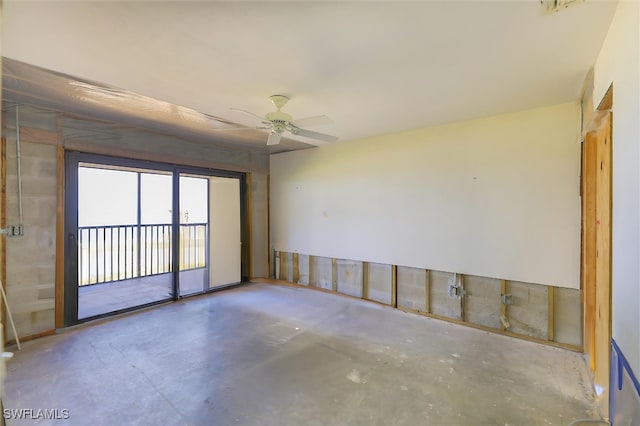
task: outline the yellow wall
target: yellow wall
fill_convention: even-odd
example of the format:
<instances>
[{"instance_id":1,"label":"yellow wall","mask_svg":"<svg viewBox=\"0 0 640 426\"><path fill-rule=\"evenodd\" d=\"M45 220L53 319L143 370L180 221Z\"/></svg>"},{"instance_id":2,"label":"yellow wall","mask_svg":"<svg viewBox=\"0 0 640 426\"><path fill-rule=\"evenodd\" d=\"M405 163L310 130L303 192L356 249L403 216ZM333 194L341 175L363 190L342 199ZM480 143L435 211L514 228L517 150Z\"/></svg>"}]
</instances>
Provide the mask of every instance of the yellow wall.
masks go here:
<instances>
[{"instance_id":1,"label":"yellow wall","mask_svg":"<svg viewBox=\"0 0 640 426\"><path fill-rule=\"evenodd\" d=\"M636 375L640 373L640 191L640 3L636 1L620 1L609 31L594 68L594 105L598 105L609 86L613 83L613 179L612 272L612 320L613 336L629 361Z\"/></svg>"},{"instance_id":2,"label":"yellow wall","mask_svg":"<svg viewBox=\"0 0 640 426\"><path fill-rule=\"evenodd\" d=\"M417 267L574 288L579 288L580 208L579 187L580 149L580 111L577 102L349 142L271 156L271 243L274 250Z\"/></svg>"}]
</instances>

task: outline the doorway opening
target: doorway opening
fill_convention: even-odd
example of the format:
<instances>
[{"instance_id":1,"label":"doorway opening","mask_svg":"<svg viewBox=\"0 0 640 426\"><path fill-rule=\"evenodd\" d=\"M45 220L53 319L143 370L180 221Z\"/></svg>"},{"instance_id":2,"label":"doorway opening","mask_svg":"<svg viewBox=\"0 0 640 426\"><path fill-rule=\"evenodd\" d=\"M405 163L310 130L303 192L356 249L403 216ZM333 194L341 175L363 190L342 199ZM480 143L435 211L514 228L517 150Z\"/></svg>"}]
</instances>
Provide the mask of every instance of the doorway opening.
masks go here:
<instances>
[{"instance_id":1,"label":"doorway opening","mask_svg":"<svg viewBox=\"0 0 640 426\"><path fill-rule=\"evenodd\" d=\"M66 180L65 257L70 260L65 265L64 318L67 325L202 293L242 282L242 243L244 220L244 174L240 173L191 168L73 152L66 152Z\"/></svg>"}]
</instances>

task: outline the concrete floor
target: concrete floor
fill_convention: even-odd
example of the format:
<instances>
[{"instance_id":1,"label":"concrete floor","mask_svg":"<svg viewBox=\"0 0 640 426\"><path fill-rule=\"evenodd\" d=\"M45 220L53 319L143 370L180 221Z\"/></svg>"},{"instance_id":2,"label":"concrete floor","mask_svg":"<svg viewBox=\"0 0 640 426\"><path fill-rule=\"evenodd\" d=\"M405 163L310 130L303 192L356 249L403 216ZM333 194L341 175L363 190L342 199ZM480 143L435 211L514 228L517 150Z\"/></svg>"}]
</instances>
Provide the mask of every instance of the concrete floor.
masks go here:
<instances>
[{"instance_id":1,"label":"concrete floor","mask_svg":"<svg viewBox=\"0 0 640 426\"><path fill-rule=\"evenodd\" d=\"M251 284L89 324L55 335L27 342L8 364L4 409L29 408L69 409L69 420L16 422L8 424L143 425L271 424L276 425L338 424L425 425L569 424L572 420L592 417L595 407L584 361L579 354L406 313L376 304L307 289L263 284Z\"/></svg>"},{"instance_id":2,"label":"concrete floor","mask_svg":"<svg viewBox=\"0 0 640 426\"><path fill-rule=\"evenodd\" d=\"M78 318L83 319L128 308L158 301L171 299L173 292L173 273L168 273L154 275L78 287ZM205 268L180 271L180 296L202 292L204 288L204 281L206 272Z\"/></svg>"}]
</instances>

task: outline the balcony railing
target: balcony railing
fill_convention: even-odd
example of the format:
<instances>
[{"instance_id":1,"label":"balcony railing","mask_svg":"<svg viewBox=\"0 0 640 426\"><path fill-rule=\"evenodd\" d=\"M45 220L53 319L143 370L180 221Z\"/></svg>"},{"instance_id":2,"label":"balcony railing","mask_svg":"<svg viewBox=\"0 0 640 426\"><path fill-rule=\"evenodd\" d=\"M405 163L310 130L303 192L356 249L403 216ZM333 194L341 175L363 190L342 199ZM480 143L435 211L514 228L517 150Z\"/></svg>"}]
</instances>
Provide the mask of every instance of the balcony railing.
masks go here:
<instances>
[{"instance_id":1,"label":"balcony railing","mask_svg":"<svg viewBox=\"0 0 640 426\"><path fill-rule=\"evenodd\" d=\"M147 224L143 225L118 225L78 227L78 282L80 286L102 283L166 273L173 271L172 256L172 224ZM179 247L179 263L181 271L206 267L207 223L180 224Z\"/></svg>"}]
</instances>

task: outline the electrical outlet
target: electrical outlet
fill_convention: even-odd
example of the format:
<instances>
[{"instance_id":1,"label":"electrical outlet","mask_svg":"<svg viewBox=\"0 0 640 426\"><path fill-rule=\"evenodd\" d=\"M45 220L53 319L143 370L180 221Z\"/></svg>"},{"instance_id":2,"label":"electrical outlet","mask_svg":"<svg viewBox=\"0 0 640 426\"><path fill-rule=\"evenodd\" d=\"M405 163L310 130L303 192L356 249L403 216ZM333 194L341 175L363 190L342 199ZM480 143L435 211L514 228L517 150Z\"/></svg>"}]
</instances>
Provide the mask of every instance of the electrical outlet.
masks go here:
<instances>
[{"instance_id":1,"label":"electrical outlet","mask_svg":"<svg viewBox=\"0 0 640 426\"><path fill-rule=\"evenodd\" d=\"M454 285L450 285L449 288L449 296L453 298L460 298L462 297L466 294L466 290L459 286Z\"/></svg>"},{"instance_id":2,"label":"electrical outlet","mask_svg":"<svg viewBox=\"0 0 640 426\"><path fill-rule=\"evenodd\" d=\"M507 305L512 305L514 304L514 300L513 295L509 294L505 294L503 295L502 296L502 304Z\"/></svg>"},{"instance_id":3,"label":"electrical outlet","mask_svg":"<svg viewBox=\"0 0 640 426\"><path fill-rule=\"evenodd\" d=\"M24 234L24 230L23 225L11 225L6 228L0 229L0 234L4 234L10 237L14 237L23 236Z\"/></svg>"}]
</instances>

